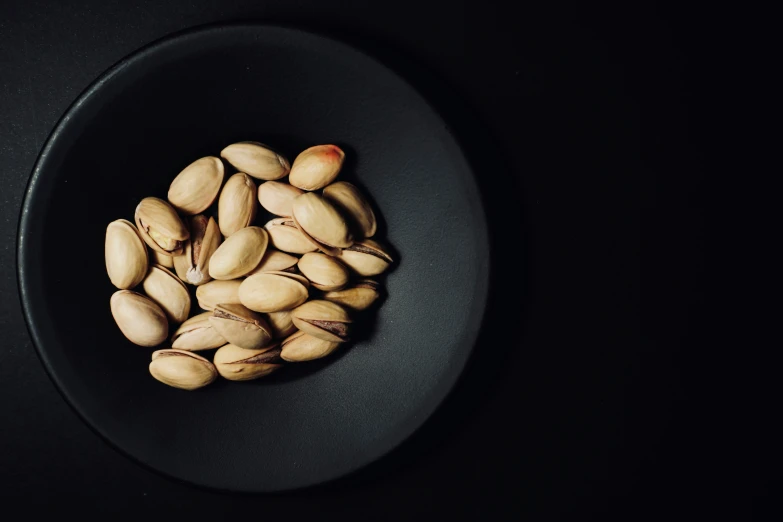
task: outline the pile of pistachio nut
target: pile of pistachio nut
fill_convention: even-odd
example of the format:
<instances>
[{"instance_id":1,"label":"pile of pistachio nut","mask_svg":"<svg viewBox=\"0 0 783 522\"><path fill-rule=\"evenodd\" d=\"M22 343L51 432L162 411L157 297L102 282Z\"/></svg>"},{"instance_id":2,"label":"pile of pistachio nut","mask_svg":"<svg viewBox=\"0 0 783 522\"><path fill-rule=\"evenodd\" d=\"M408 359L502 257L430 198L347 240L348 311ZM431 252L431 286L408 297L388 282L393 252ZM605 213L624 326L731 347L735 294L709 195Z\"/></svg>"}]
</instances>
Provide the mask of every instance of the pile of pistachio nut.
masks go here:
<instances>
[{"instance_id":1,"label":"pile of pistachio nut","mask_svg":"<svg viewBox=\"0 0 783 522\"><path fill-rule=\"evenodd\" d=\"M179 389L194 390L214 382L218 375L235 382L265 377L289 362L307 361L324 357L349 340L353 318L372 306L379 296L379 282L370 278L382 274L393 262L387 247L371 239L376 231L376 218L370 203L352 183L336 181L346 154L336 145L318 145L299 153L292 165L285 157L258 142L241 142L227 146L218 157L203 157L189 165L172 180L166 200L147 196L136 206L134 224L121 218L108 225L105 238L105 260L110 282L119 289L110 298L111 313L123 335L134 344L156 348L170 338L170 346L153 352L149 370L156 380ZM259 205L274 216L263 227L254 225ZM199 311L191 315L191 293L186 285L194 285ZM198 353L215 349L212 361ZM238 171L224 180L228 168ZM212 207L217 200L216 220Z\"/></svg>"}]
</instances>

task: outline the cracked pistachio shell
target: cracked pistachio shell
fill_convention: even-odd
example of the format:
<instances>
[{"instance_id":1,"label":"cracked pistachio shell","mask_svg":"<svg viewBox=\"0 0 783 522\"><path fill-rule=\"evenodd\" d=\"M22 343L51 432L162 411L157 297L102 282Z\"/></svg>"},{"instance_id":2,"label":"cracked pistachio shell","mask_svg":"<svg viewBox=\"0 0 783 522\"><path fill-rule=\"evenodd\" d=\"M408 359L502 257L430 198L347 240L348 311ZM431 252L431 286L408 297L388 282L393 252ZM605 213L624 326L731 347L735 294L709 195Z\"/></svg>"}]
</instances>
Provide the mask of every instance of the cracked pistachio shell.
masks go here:
<instances>
[{"instance_id":1,"label":"cracked pistachio shell","mask_svg":"<svg viewBox=\"0 0 783 522\"><path fill-rule=\"evenodd\" d=\"M335 291L329 291L323 294L323 299L337 303L350 310L355 311L361 311L370 307L380 296L379 285L376 281L369 280L361 280L344 289Z\"/></svg>"},{"instance_id":2,"label":"cracked pistachio shell","mask_svg":"<svg viewBox=\"0 0 783 522\"><path fill-rule=\"evenodd\" d=\"M265 313L289 310L305 302L308 297L308 283L304 277L286 272L265 272L248 277L242 283L239 289L239 298L243 305L252 310Z\"/></svg>"},{"instance_id":3,"label":"cracked pistachio shell","mask_svg":"<svg viewBox=\"0 0 783 522\"><path fill-rule=\"evenodd\" d=\"M209 320L217 332L228 342L247 349L257 349L267 345L272 339L272 332L264 317L240 304L220 304L215 307Z\"/></svg>"},{"instance_id":4,"label":"cracked pistachio shell","mask_svg":"<svg viewBox=\"0 0 783 522\"><path fill-rule=\"evenodd\" d=\"M348 340L351 320L344 308L334 302L322 300L307 301L292 311L292 320L298 329L308 334L327 341L338 342L344 342Z\"/></svg>"},{"instance_id":5,"label":"cracked pistachio shell","mask_svg":"<svg viewBox=\"0 0 783 522\"><path fill-rule=\"evenodd\" d=\"M268 181L259 185L258 190L258 200L261 206L269 212L278 216L287 217L291 217L291 206L294 199L303 193L303 191L293 186L286 183L273 181Z\"/></svg>"},{"instance_id":6,"label":"cracked pistachio shell","mask_svg":"<svg viewBox=\"0 0 783 522\"><path fill-rule=\"evenodd\" d=\"M241 284L241 280L231 280L227 281L213 281L197 287L196 292L196 296L199 307L204 310L211 311L219 304L241 304L238 295L238 291Z\"/></svg>"},{"instance_id":7,"label":"cracked pistachio shell","mask_svg":"<svg viewBox=\"0 0 783 522\"><path fill-rule=\"evenodd\" d=\"M290 184L303 190L310 191L321 189L333 181L339 173L342 167L345 155L343 151L335 145L319 145L307 149L297 156L291 168L289 179Z\"/></svg>"},{"instance_id":8,"label":"cracked pistachio shell","mask_svg":"<svg viewBox=\"0 0 783 522\"><path fill-rule=\"evenodd\" d=\"M251 226L242 229L226 239L216 250L209 261L209 274L213 279L228 280L246 275L258 266L266 251L268 243L268 235L265 229L259 227Z\"/></svg>"},{"instance_id":9,"label":"cracked pistachio shell","mask_svg":"<svg viewBox=\"0 0 783 522\"><path fill-rule=\"evenodd\" d=\"M273 336L276 339L286 338L297 330L293 323L290 311L286 310L287 311L281 311L264 314L272 330Z\"/></svg>"},{"instance_id":10,"label":"cracked pistachio shell","mask_svg":"<svg viewBox=\"0 0 783 522\"><path fill-rule=\"evenodd\" d=\"M135 226L127 220L120 219L109 224L106 231L105 240L105 262L108 275L113 285L120 289L129 289L138 285L146 275L148 264L147 248Z\"/></svg>"},{"instance_id":11,"label":"cracked pistachio shell","mask_svg":"<svg viewBox=\"0 0 783 522\"><path fill-rule=\"evenodd\" d=\"M281 251L296 254L302 254L316 250L317 246L301 232L294 222L292 218L277 218L271 220L265 224L264 228L268 231L270 237L270 241L275 248Z\"/></svg>"},{"instance_id":12,"label":"cracked pistachio shell","mask_svg":"<svg viewBox=\"0 0 783 522\"><path fill-rule=\"evenodd\" d=\"M256 194L256 186L252 179L246 174L240 172L233 175L229 178L220 194L218 202L218 223L222 234L228 238L239 230L250 225L254 219L257 211Z\"/></svg>"},{"instance_id":13,"label":"cracked pistachio shell","mask_svg":"<svg viewBox=\"0 0 783 522\"><path fill-rule=\"evenodd\" d=\"M280 356L280 349L277 344L253 350L242 348L232 344L228 344L217 350L214 356L214 363L221 376L231 381L246 381L263 377L280 368L283 362Z\"/></svg>"},{"instance_id":14,"label":"cracked pistachio shell","mask_svg":"<svg viewBox=\"0 0 783 522\"><path fill-rule=\"evenodd\" d=\"M138 293L127 290L121 290L114 293L110 300L110 305L112 316L125 337L133 343L140 346L151 347L156 346L163 342L168 335L168 322L165 314L161 308L150 299Z\"/></svg>"},{"instance_id":15,"label":"cracked pistachio shell","mask_svg":"<svg viewBox=\"0 0 783 522\"><path fill-rule=\"evenodd\" d=\"M318 359L326 356L333 352L341 343L318 338L301 331L297 331L282 341L281 346L281 358L286 361L291 362L300 362Z\"/></svg>"},{"instance_id":16,"label":"cracked pistachio shell","mask_svg":"<svg viewBox=\"0 0 783 522\"><path fill-rule=\"evenodd\" d=\"M162 254L150 248L149 250L150 260L151 264L157 264L169 269L175 269L174 261L174 257L172 256Z\"/></svg>"},{"instance_id":17,"label":"cracked pistachio shell","mask_svg":"<svg viewBox=\"0 0 783 522\"><path fill-rule=\"evenodd\" d=\"M168 193L168 200L175 209L181 213L187 215L199 214L211 206L217 197L224 178L224 167L222 162L218 157L209 156L197 160L189 165L176 176L170 186Z\"/></svg>"},{"instance_id":18,"label":"cracked pistachio shell","mask_svg":"<svg viewBox=\"0 0 783 522\"><path fill-rule=\"evenodd\" d=\"M269 180L277 180L287 175L290 170L290 165L287 159L262 143L247 141L233 144L228 146L221 151L221 156L238 170L258 179Z\"/></svg>"},{"instance_id":19,"label":"cracked pistachio shell","mask_svg":"<svg viewBox=\"0 0 783 522\"><path fill-rule=\"evenodd\" d=\"M185 282L198 286L208 282L212 279L208 273L208 263L214 253L220 245L222 240L217 224L212 217L208 218L203 215L192 216L190 223L190 239L185 242L183 255L174 257L173 261L178 277Z\"/></svg>"},{"instance_id":20,"label":"cracked pistachio shell","mask_svg":"<svg viewBox=\"0 0 783 522\"><path fill-rule=\"evenodd\" d=\"M373 209L367 200L358 189L353 184L343 181L339 181L328 186L323 190L323 195L335 205L344 217L348 218L349 225L355 236L368 238L373 236L376 232L377 226L376 218Z\"/></svg>"},{"instance_id":21,"label":"cracked pistachio shell","mask_svg":"<svg viewBox=\"0 0 783 522\"><path fill-rule=\"evenodd\" d=\"M338 259L351 269L361 276L368 277L380 274L386 270L393 261L387 249L379 243L373 240L368 239L361 241L357 241L350 247L342 250Z\"/></svg>"},{"instance_id":22,"label":"cracked pistachio shell","mask_svg":"<svg viewBox=\"0 0 783 522\"><path fill-rule=\"evenodd\" d=\"M193 351L205 350L220 347L228 342L218 333L208 319L213 315L209 312L205 312L192 317L183 323L177 330L172 337L172 348Z\"/></svg>"},{"instance_id":23,"label":"cracked pistachio shell","mask_svg":"<svg viewBox=\"0 0 783 522\"><path fill-rule=\"evenodd\" d=\"M134 219L143 241L154 250L162 254L172 256L181 254L184 241L189 238L189 231L171 205L167 202L158 198L150 197L143 199L136 208Z\"/></svg>"},{"instance_id":24,"label":"cracked pistachio shell","mask_svg":"<svg viewBox=\"0 0 783 522\"><path fill-rule=\"evenodd\" d=\"M314 252L305 254L299 261L297 265L302 274L309 280L313 287L323 291L338 290L347 284L349 277L348 269L335 258L321 253Z\"/></svg>"},{"instance_id":25,"label":"cracked pistachio shell","mask_svg":"<svg viewBox=\"0 0 783 522\"><path fill-rule=\"evenodd\" d=\"M310 192L297 197L294 201L292 208L293 212L292 219L304 236L314 242L317 247L325 253L334 256L339 255L339 249L350 247L353 243L353 238L350 232L345 218L329 200L317 194Z\"/></svg>"},{"instance_id":26,"label":"cracked pistachio shell","mask_svg":"<svg viewBox=\"0 0 783 522\"><path fill-rule=\"evenodd\" d=\"M147 275L143 281L142 286L146 295L161 307L170 321L180 323L186 320L189 314L191 305L190 295L184 284L172 273L167 269L158 265L154 265L149 268Z\"/></svg>"},{"instance_id":27,"label":"cracked pistachio shell","mask_svg":"<svg viewBox=\"0 0 783 522\"><path fill-rule=\"evenodd\" d=\"M167 385L184 390L194 390L205 386L213 382L217 377L217 371L214 365L206 359L189 351L174 349L165 349L153 352L149 370L151 375L157 380Z\"/></svg>"},{"instance_id":28,"label":"cracked pistachio shell","mask_svg":"<svg viewBox=\"0 0 783 522\"><path fill-rule=\"evenodd\" d=\"M269 248L267 250L259 265L248 275L252 275L264 272L273 271L288 271L295 268L299 258L283 252Z\"/></svg>"}]
</instances>

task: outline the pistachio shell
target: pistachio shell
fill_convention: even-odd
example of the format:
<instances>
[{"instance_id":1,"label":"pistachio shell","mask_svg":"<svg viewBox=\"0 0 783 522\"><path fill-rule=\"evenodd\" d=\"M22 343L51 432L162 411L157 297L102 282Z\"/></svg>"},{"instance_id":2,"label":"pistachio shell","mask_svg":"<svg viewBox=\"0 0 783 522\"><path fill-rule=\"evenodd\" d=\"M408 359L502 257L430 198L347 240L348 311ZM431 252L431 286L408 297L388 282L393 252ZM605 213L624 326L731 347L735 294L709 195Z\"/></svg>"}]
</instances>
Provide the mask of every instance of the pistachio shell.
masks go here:
<instances>
[{"instance_id":1,"label":"pistachio shell","mask_svg":"<svg viewBox=\"0 0 783 522\"><path fill-rule=\"evenodd\" d=\"M267 375L280 368L283 362L280 358L280 349L278 345L273 345L253 350L242 348L228 343L216 352L214 358L214 363L220 375L229 380L236 381L244 381L256 379Z\"/></svg>"},{"instance_id":2,"label":"pistachio shell","mask_svg":"<svg viewBox=\"0 0 783 522\"><path fill-rule=\"evenodd\" d=\"M286 183L272 181L268 181L259 185L258 190L258 199L261 206L269 212L278 216L291 217L291 205L294 199L303 193L303 191Z\"/></svg>"},{"instance_id":3,"label":"pistachio shell","mask_svg":"<svg viewBox=\"0 0 783 522\"><path fill-rule=\"evenodd\" d=\"M386 248L374 240L367 239L362 241L357 241L350 247L342 250L339 257L340 261L361 276L375 276L385 271L393 261Z\"/></svg>"},{"instance_id":4,"label":"pistachio shell","mask_svg":"<svg viewBox=\"0 0 783 522\"><path fill-rule=\"evenodd\" d=\"M318 248L330 255L337 255L340 248L348 248L354 243L345 219L331 202L320 195L310 192L297 197L294 201L292 206L294 223L306 237L314 241Z\"/></svg>"},{"instance_id":5,"label":"pistachio shell","mask_svg":"<svg viewBox=\"0 0 783 522\"><path fill-rule=\"evenodd\" d=\"M192 317L183 323L177 330L172 337L172 348L181 349L191 351L205 350L220 347L227 343L227 342L215 329L208 319L213 315L209 312L205 312Z\"/></svg>"},{"instance_id":6,"label":"pistachio shell","mask_svg":"<svg viewBox=\"0 0 783 522\"><path fill-rule=\"evenodd\" d=\"M292 310L292 319L296 327L306 333L324 340L335 342L344 342L348 340L351 320L344 308L333 302L322 300L311 300Z\"/></svg>"},{"instance_id":7,"label":"pistachio shell","mask_svg":"<svg viewBox=\"0 0 783 522\"><path fill-rule=\"evenodd\" d=\"M302 274L308 279L315 288L326 291L337 290L343 287L347 284L349 277L348 269L334 258L321 253L306 253L299 261L297 265Z\"/></svg>"},{"instance_id":8,"label":"pistachio shell","mask_svg":"<svg viewBox=\"0 0 783 522\"><path fill-rule=\"evenodd\" d=\"M198 214L210 207L217 197L224 178L224 167L222 162L218 157L209 156L197 160L189 165L179 173L171 183L168 193L168 199L172 206L181 213L188 215Z\"/></svg>"},{"instance_id":9,"label":"pistachio shell","mask_svg":"<svg viewBox=\"0 0 783 522\"><path fill-rule=\"evenodd\" d=\"M171 322L180 323L186 320L190 311L191 302L190 295L184 284L172 273L164 267L158 265L154 265L149 268L147 275L143 281L142 286L147 296L161 307Z\"/></svg>"},{"instance_id":10,"label":"pistachio shell","mask_svg":"<svg viewBox=\"0 0 783 522\"><path fill-rule=\"evenodd\" d=\"M174 264L178 277L185 282L195 285L200 285L208 282L212 279L208 273L208 264L211 257L220 245L222 240L217 224L212 217L208 218L203 215L192 216L190 223L190 239L185 242L183 255L174 257Z\"/></svg>"},{"instance_id":11,"label":"pistachio shell","mask_svg":"<svg viewBox=\"0 0 783 522\"><path fill-rule=\"evenodd\" d=\"M376 217L371 206L367 200L358 189L352 184L341 180L326 187L323 192L324 197L331 201L348 220L350 228L356 237L363 237L367 238L371 237L375 234L377 227Z\"/></svg>"},{"instance_id":12,"label":"pistachio shell","mask_svg":"<svg viewBox=\"0 0 783 522\"><path fill-rule=\"evenodd\" d=\"M240 171L245 172L255 178L266 180L275 180L286 176L290 170L290 165L287 159L263 144L258 142L246 141L230 145L221 151L221 156Z\"/></svg>"},{"instance_id":13,"label":"pistachio shell","mask_svg":"<svg viewBox=\"0 0 783 522\"><path fill-rule=\"evenodd\" d=\"M259 265L248 275L253 275L259 273L271 271L285 271L290 269L294 269L299 260L300 259L294 256L268 247L267 250Z\"/></svg>"},{"instance_id":14,"label":"pistachio shell","mask_svg":"<svg viewBox=\"0 0 783 522\"><path fill-rule=\"evenodd\" d=\"M337 303L350 310L357 311L361 311L370 307L380 296L379 287L378 283L372 280L361 280L348 287L341 290L325 292L323 296L323 299Z\"/></svg>"},{"instance_id":15,"label":"pistachio shell","mask_svg":"<svg viewBox=\"0 0 783 522\"><path fill-rule=\"evenodd\" d=\"M266 319L272 330L273 336L276 339L284 338L295 332L296 328L293 324L290 311L283 311L273 312L265 314Z\"/></svg>"},{"instance_id":16,"label":"pistachio shell","mask_svg":"<svg viewBox=\"0 0 783 522\"><path fill-rule=\"evenodd\" d=\"M333 181L339 173L343 163L345 154L337 145L319 145L307 149L297 156L291 168L289 179L291 185L309 191L321 189Z\"/></svg>"},{"instance_id":17,"label":"pistachio shell","mask_svg":"<svg viewBox=\"0 0 783 522\"><path fill-rule=\"evenodd\" d=\"M228 280L243 276L252 271L259 263L265 254L268 242L268 234L263 228L252 226L242 229L226 239L213 254L209 262L209 274L212 278L220 280Z\"/></svg>"},{"instance_id":18,"label":"pistachio shell","mask_svg":"<svg viewBox=\"0 0 783 522\"><path fill-rule=\"evenodd\" d=\"M239 172L230 177L223 188L218 201L218 222L222 235L228 237L241 229L250 225L254 219L257 211L256 196L256 186L252 179L246 174Z\"/></svg>"},{"instance_id":19,"label":"pistachio shell","mask_svg":"<svg viewBox=\"0 0 783 522\"><path fill-rule=\"evenodd\" d=\"M297 331L282 341L281 346L281 358L286 361L293 362L300 362L318 359L328 355L334 351L342 343L325 340L318 338L301 331Z\"/></svg>"},{"instance_id":20,"label":"pistachio shell","mask_svg":"<svg viewBox=\"0 0 783 522\"><path fill-rule=\"evenodd\" d=\"M108 275L113 285L120 289L129 289L138 285L146 275L148 263L147 249L135 226L127 220L120 219L110 223L106 230L105 243L105 262Z\"/></svg>"},{"instance_id":21,"label":"pistachio shell","mask_svg":"<svg viewBox=\"0 0 783 522\"><path fill-rule=\"evenodd\" d=\"M200 309L211 311L217 304L241 304L238 295L238 291L242 281L240 280L231 280L229 281L213 281L197 287L196 292L196 296Z\"/></svg>"},{"instance_id":22,"label":"pistachio shell","mask_svg":"<svg viewBox=\"0 0 783 522\"><path fill-rule=\"evenodd\" d=\"M189 232L172 206L159 198L149 197L143 199L136 208L134 217L136 225L143 240L154 250L165 255L181 255L183 243L189 236Z\"/></svg>"},{"instance_id":23,"label":"pistachio shell","mask_svg":"<svg viewBox=\"0 0 783 522\"><path fill-rule=\"evenodd\" d=\"M283 272L268 272L250 276L243 281L239 289L239 298L243 305L252 310L267 313L291 309L305 302L308 297L308 290L306 285L294 275Z\"/></svg>"},{"instance_id":24,"label":"pistachio shell","mask_svg":"<svg viewBox=\"0 0 783 522\"><path fill-rule=\"evenodd\" d=\"M272 339L272 331L264 318L259 314L252 311L241 305L233 304L220 304L215 307L209 320L217 332L228 342L247 349L258 349L268 344Z\"/></svg>"},{"instance_id":25,"label":"pistachio shell","mask_svg":"<svg viewBox=\"0 0 783 522\"><path fill-rule=\"evenodd\" d=\"M150 256L149 261L153 264L157 264L169 269L175 269L174 260L175 257L167 255L162 254L150 248L149 253Z\"/></svg>"},{"instance_id":26,"label":"pistachio shell","mask_svg":"<svg viewBox=\"0 0 783 522\"><path fill-rule=\"evenodd\" d=\"M264 228L268 231L272 245L279 250L295 254L302 254L316 250L317 246L298 229L292 218L277 218L271 220L265 224Z\"/></svg>"},{"instance_id":27,"label":"pistachio shell","mask_svg":"<svg viewBox=\"0 0 783 522\"><path fill-rule=\"evenodd\" d=\"M141 346L150 347L158 345L164 341L168 335L168 322L162 309L150 299L138 293L127 290L121 290L114 293L110 300L110 305L112 316L123 334L133 343Z\"/></svg>"},{"instance_id":28,"label":"pistachio shell","mask_svg":"<svg viewBox=\"0 0 783 522\"><path fill-rule=\"evenodd\" d=\"M213 382L217 377L217 370L211 362L204 358L188 351L175 349L166 349L153 352L149 370L151 374L156 380L173 387L186 390L194 390L205 386Z\"/></svg>"}]
</instances>

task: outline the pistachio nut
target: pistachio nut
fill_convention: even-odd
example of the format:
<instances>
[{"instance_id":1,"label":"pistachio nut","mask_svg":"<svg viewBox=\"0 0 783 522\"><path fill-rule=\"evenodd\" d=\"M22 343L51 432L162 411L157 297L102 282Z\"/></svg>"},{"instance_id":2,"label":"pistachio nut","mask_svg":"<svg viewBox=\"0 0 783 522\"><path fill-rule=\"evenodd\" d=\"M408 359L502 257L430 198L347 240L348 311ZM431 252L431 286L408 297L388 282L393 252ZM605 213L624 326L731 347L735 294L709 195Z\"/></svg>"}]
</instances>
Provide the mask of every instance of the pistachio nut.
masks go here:
<instances>
[{"instance_id":1,"label":"pistachio nut","mask_svg":"<svg viewBox=\"0 0 783 522\"><path fill-rule=\"evenodd\" d=\"M150 299L138 293L127 290L121 290L114 293L110 300L110 305L112 316L125 337L133 343L141 346L150 347L158 345L164 341L168 335L168 322L165 314L161 308Z\"/></svg>"},{"instance_id":2,"label":"pistachio nut","mask_svg":"<svg viewBox=\"0 0 783 522\"><path fill-rule=\"evenodd\" d=\"M239 287L239 298L243 305L252 310L265 313L289 310L305 302L308 297L308 285L305 278L286 272L267 272L253 275L245 279Z\"/></svg>"},{"instance_id":3,"label":"pistachio nut","mask_svg":"<svg viewBox=\"0 0 783 522\"><path fill-rule=\"evenodd\" d=\"M290 184L303 190L310 191L321 189L329 184L336 178L342 167L345 155L343 151L335 145L319 145L307 149L297 156L291 168L289 179Z\"/></svg>"},{"instance_id":4,"label":"pistachio nut","mask_svg":"<svg viewBox=\"0 0 783 522\"><path fill-rule=\"evenodd\" d=\"M339 342L325 340L308 334L302 331L297 331L285 339L281 343L281 358L286 361L291 362L299 362L308 361L321 358L328 355L334 351L341 343Z\"/></svg>"},{"instance_id":5,"label":"pistachio nut","mask_svg":"<svg viewBox=\"0 0 783 522\"><path fill-rule=\"evenodd\" d=\"M253 275L259 273L270 271L285 271L294 270L299 259L299 258L283 252L269 248L267 250L259 265L251 272L247 275Z\"/></svg>"},{"instance_id":6,"label":"pistachio nut","mask_svg":"<svg viewBox=\"0 0 783 522\"><path fill-rule=\"evenodd\" d=\"M167 255L162 254L150 248L149 253L151 257L150 260L153 264L157 264L169 269L175 269L174 261L174 257Z\"/></svg>"},{"instance_id":7,"label":"pistachio nut","mask_svg":"<svg viewBox=\"0 0 783 522\"><path fill-rule=\"evenodd\" d=\"M239 304L220 304L215 307L209 320L217 332L228 342L247 349L257 349L268 344L272 339L272 331L264 318L259 314Z\"/></svg>"},{"instance_id":8,"label":"pistachio nut","mask_svg":"<svg viewBox=\"0 0 783 522\"><path fill-rule=\"evenodd\" d=\"M214 365L206 359L198 355L188 351L176 349L166 349L153 352L149 369L150 373L156 380L173 387L186 390L194 390L205 386L211 383L216 379L218 374Z\"/></svg>"},{"instance_id":9,"label":"pistachio nut","mask_svg":"<svg viewBox=\"0 0 783 522\"><path fill-rule=\"evenodd\" d=\"M324 197L331 201L349 221L349 225L355 236L368 238L373 236L376 232L377 226L376 218L373 209L367 200L358 189L353 184L343 181L332 183L323 190Z\"/></svg>"},{"instance_id":10,"label":"pistachio nut","mask_svg":"<svg viewBox=\"0 0 783 522\"><path fill-rule=\"evenodd\" d=\"M239 172L230 177L223 188L218 201L218 222L222 235L228 237L241 229L250 225L255 217L257 208L256 199L256 186L252 179L246 174Z\"/></svg>"},{"instance_id":11,"label":"pistachio nut","mask_svg":"<svg viewBox=\"0 0 783 522\"><path fill-rule=\"evenodd\" d=\"M367 239L355 242L352 246L341 251L339 258L342 262L361 276L375 276L385 271L393 261L387 249L374 240Z\"/></svg>"},{"instance_id":12,"label":"pistachio nut","mask_svg":"<svg viewBox=\"0 0 783 522\"><path fill-rule=\"evenodd\" d=\"M216 222L213 217L208 218L203 215L192 216L190 223L190 239L185 242L183 255L174 257L174 266L180 279L194 285L200 285L208 282L212 279L208 273L208 262L221 243L222 239Z\"/></svg>"},{"instance_id":13,"label":"pistachio nut","mask_svg":"<svg viewBox=\"0 0 783 522\"><path fill-rule=\"evenodd\" d=\"M106 230L105 241L105 262L108 275L113 285L120 289L129 289L138 285L146 275L148 264L147 248L135 226L127 220L120 219L109 224Z\"/></svg>"},{"instance_id":14,"label":"pistachio nut","mask_svg":"<svg viewBox=\"0 0 783 522\"><path fill-rule=\"evenodd\" d=\"M335 258L321 253L314 252L305 254L299 261L297 265L302 274L310 281L313 287L323 291L338 290L347 284L349 277L348 269Z\"/></svg>"},{"instance_id":15,"label":"pistachio nut","mask_svg":"<svg viewBox=\"0 0 783 522\"><path fill-rule=\"evenodd\" d=\"M268 323L272 329L273 337L277 339L285 338L293 333L297 330L293 323L290 311L283 311L273 312L265 314Z\"/></svg>"},{"instance_id":16,"label":"pistachio nut","mask_svg":"<svg viewBox=\"0 0 783 522\"><path fill-rule=\"evenodd\" d=\"M183 323L172 336L172 348L193 351L205 350L220 347L228 342L218 333L209 320L212 314L208 312L205 312L192 317Z\"/></svg>"},{"instance_id":17,"label":"pistachio nut","mask_svg":"<svg viewBox=\"0 0 783 522\"><path fill-rule=\"evenodd\" d=\"M301 232L294 222L292 218L278 218L270 220L263 227L268 231L272 245L278 250L295 254L302 254L314 251L317 249L316 245Z\"/></svg>"},{"instance_id":18,"label":"pistachio nut","mask_svg":"<svg viewBox=\"0 0 783 522\"><path fill-rule=\"evenodd\" d=\"M228 146L221 151L221 156L240 171L246 173L255 178L266 180L275 180L286 176L290 170L290 165L287 159L262 143L247 141L233 144Z\"/></svg>"},{"instance_id":19,"label":"pistachio nut","mask_svg":"<svg viewBox=\"0 0 783 522\"><path fill-rule=\"evenodd\" d=\"M142 238L152 249L162 254L172 256L181 254L183 242L189 237L189 232L172 206L159 198L147 197L140 202L135 211L135 222Z\"/></svg>"},{"instance_id":20,"label":"pistachio nut","mask_svg":"<svg viewBox=\"0 0 783 522\"><path fill-rule=\"evenodd\" d=\"M184 284L172 273L167 269L158 265L154 265L149 268L147 275L143 281L142 286L146 295L161 307L171 322L180 323L187 319L190 311L191 302L190 295Z\"/></svg>"},{"instance_id":21,"label":"pistachio nut","mask_svg":"<svg viewBox=\"0 0 783 522\"><path fill-rule=\"evenodd\" d=\"M224 280L234 279L245 275L252 271L259 263L265 254L268 243L268 234L263 228L252 226L243 228L225 240L216 250L209 261L209 274L213 279Z\"/></svg>"},{"instance_id":22,"label":"pistachio nut","mask_svg":"<svg viewBox=\"0 0 783 522\"><path fill-rule=\"evenodd\" d=\"M306 333L324 340L335 342L344 342L348 340L351 320L344 308L334 302L322 300L311 300L292 310L292 319L296 327Z\"/></svg>"},{"instance_id":23,"label":"pistachio nut","mask_svg":"<svg viewBox=\"0 0 783 522\"><path fill-rule=\"evenodd\" d=\"M271 213L280 216L287 217L291 217L291 206L293 199L302 194L303 191L289 184L275 181L268 181L259 185L258 190L258 200L262 207Z\"/></svg>"},{"instance_id":24,"label":"pistachio nut","mask_svg":"<svg viewBox=\"0 0 783 522\"><path fill-rule=\"evenodd\" d=\"M214 363L220 375L229 380L236 381L244 381L251 380L266 376L281 367L283 362L281 358L279 345L274 345L252 350L239 347L232 344L228 344L217 350L214 356Z\"/></svg>"},{"instance_id":25,"label":"pistachio nut","mask_svg":"<svg viewBox=\"0 0 783 522\"><path fill-rule=\"evenodd\" d=\"M323 295L323 299L337 303L350 310L357 311L361 311L370 307L380 296L379 286L378 282L368 279L357 281L357 282L348 287L341 290L325 292Z\"/></svg>"},{"instance_id":26,"label":"pistachio nut","mask_svg":"<svg viewBox=\"0 0 783 522\"><path fill-rule=\"evenodd\" d=\"M339 255L339 249L350 247L354 242L345 219L331 202L318 194L309 192L295 198L292 207L293 213L292 217L297 228L321 250L325 253L334 256Z\"/></svg>"},{"instance_id":27,"label":"pistachio nut","mask_svg":"<svg viewBox=\"0 0 783 522\"><path fill-rule=\"evenodd\" d=\"M222 162L218 157L209 156L197 160L189 165L179 173L171 183L168 193L168 200L174 208L182 214L191 215L198 214L210 207L217 197L224 178L224 167Z\"/></svg>"},{"instance_id":28,"label":"pistachio nut","mask_svg":"<svg viewBox=\"0 0 783 522\"><path fill-rule=\"evenodd\" d=\"M213 281L197 287L196 292L196 297L200 308L211 312L217 304L241 304L238 295L238 291L242 281L240 280L231 280L229 281Z\"/></svg>"}]
</instances>

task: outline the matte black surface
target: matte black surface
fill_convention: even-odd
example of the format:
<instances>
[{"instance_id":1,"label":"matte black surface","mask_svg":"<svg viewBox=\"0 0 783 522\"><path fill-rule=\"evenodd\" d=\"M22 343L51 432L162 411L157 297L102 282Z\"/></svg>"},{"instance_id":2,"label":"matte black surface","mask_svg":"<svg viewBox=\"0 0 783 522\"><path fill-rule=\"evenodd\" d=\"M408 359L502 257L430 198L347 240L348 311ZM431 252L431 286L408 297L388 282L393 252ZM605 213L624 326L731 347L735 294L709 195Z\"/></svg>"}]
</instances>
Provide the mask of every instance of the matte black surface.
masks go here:
<instances>
[{"instance_id":1,"label":"matte black surface","mask_svg":"<svg viewBox=\"0 0 783 522\"><path fill-rule=\"evenodd\" d=\"M597 3L405 2L147 0L11 1L0 2L0 163L4 249L0 249L0 324L4 338L0 376L0 494L6 503L32 511L209 519L234 518L420 520L438 517L543 520L643 520L698 519L714 508L724 517L747 520L747 504L738 512L729 511L737 492L712 490L710 477L719 477L734 445L718 445L719 432L700 433L706 412L726 410L714 391L731 387L731 375L713 371L718 344L709 342L710 333L724 331L699 313L704 307L703 205L716 171L707 176L701 162L717 153L707 129L718 127L736 94L725 96L719 90L730 73L714 43L735 41L728 25L714 23L711 10L652 2ZM101 441L69 408L46 375L27 334L17 296L14 244L22 196L36 157L54 124L80 92L111 64L154 39L197 24L238 19L293 23L338 35L392 63L436 104L474 163L491 162L490 175L479 178L495 245L504 274L515 268L511 291L490 296L490 322L453 394L411 439L373 466L337 484L283 495L242 496L213 493L172 481L136 465ZM722 61L719 81L702 80L709 62ZM725 381L722 386L704 387L697 379L708 374ZM491 145L500 153L481 156L482 148Z\"/></svg>"},{"instance_id":2,"label":"matte black surface","mask_svg":"<svg viewBox=\"0 0 783 522\"><path fill-rule=\"evenodd\" d=\"M168 475L200 485L235 491L276 491L313 485L349 473L385 454L421 425L447 394L463 368L481 326L489 276L489 243L479 194L467 162L442 121L415 91L383 66L343 44L300 31L269 26L235 25L200 29L154 44L119 64L88 89L57 125L35 166L22 211L19 234L19 268L21 297L31 332L44 363L68 400L100 434L127 454ZM167 387L150 378L147 368L152 350L139 348L123 338L106 305L114 289L106 278L102 253L106 224L118 218L131 219L137 203L148 194L164 198L172 178L193 159L220 152L224 146L247 138L271 144L290 159L312 144L338 143L347 151L344 177L366 188L383 219L378 237L391 245L396 263L383 284L386 297L368 325L358 324L355 341L332 357L306 364L290 365L268 378L239 385L222 381L192 394ZM62 230L64 216L79 229L81 256L59 256L71 248L73 237ZM261 226L273 216L261 211L254 224Z\"/></svg>"}]
</instances>

